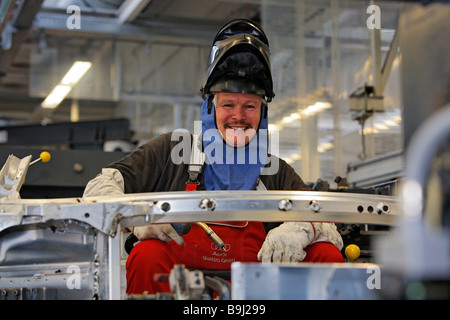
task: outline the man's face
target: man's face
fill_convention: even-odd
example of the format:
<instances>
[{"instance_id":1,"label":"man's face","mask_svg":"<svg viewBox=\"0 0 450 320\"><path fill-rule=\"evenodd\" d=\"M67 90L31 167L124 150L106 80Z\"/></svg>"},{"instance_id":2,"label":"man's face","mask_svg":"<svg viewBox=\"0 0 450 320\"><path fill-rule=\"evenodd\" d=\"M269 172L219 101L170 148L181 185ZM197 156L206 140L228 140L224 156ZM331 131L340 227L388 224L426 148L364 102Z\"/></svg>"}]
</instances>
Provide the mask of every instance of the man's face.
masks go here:
<instances>
[{"instance_id":1,"label":"man's face","mask_svg":"<svg viewBox=\"0 0 450 320\"><path fill-rule=\"evenodd\" d=\"M216 93L216 120L217 128L228 145L239 147L246 145L254 136L259 125L261 114L261 106L262 100L261 96L252 94L230 93Z\"/></svg>"}]
</instances>

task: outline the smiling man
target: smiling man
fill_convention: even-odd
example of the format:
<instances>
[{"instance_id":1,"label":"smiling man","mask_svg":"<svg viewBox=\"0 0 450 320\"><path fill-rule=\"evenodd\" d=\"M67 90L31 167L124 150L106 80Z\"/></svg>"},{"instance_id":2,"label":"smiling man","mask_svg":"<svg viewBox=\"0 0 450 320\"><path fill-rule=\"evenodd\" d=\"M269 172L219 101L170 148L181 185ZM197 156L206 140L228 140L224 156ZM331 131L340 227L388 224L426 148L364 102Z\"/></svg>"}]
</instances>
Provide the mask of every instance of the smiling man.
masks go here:
<instances>
[{"instance_id":1,"label":"smiling man","mask_svg":"<svg viewBox=\"0 0 450 320\"><path fill-rule=\"evenodd\" d=\"M84 196L119 195L127 193L212 190L308 190L299 175L284 161L268 153L268 104L274 96L269 59L269 45L263 30L251 20L239 19L228 23L220 29L213 42L206 81L202 90L203 102L201 112L201 135L195 134L190 155L201 155L202 163L181 161L174 161L173 156L179 142L169 133L153 138L119 161L108 166L86 186ZM234 261L249 262L344 262L341 252L342 240L334 225L329 223L287 222L273 228L267 235L264 223L256 221L223 222L208 224L223 241L224 246L219 246L211 240L201 227L193 225L188 233L180 236L171 224L154 224L134 227L132 231L136 239L140 241L131 250L126 264L127 293L150 293L170 291L169 284L155 281L154 274L170 272L174 264L183 264L188 268L208 270L229 270ZM270 163L276 163L275 170L265 171Z\"/></svg>"},{"instance_id":2,"label":"smiling man","mask_svg":"<svg viewBox=\"0 0 450 320\"><path fill-rule=\"evenodd\" d=\"M201 116L203 145L205 153L204 180L208 190L250 190L254 189L264 168L272 161L271 168L276 172L278 168L278 158L269 158L268 151L268 133L267 104L262 95L251 93L227 92L214 92L204 102ZM228 80L227 87L228 89L234 80ZM213 104L209 106L211 99Z\"/></svg>"},{"instance_id":3,"label":"smiling man","mask_svg":"<svg viewBox=\"0 0 450 320\"><path fill-rule=\"evenodd\" d=\"M216 107L216 120L218 129L227 144L236 147L241 147L249 143L256 133L260 124L261 116L261 108L262 100L261 96L250 94L228 93L217 93L214 99L214 103Z\"/></svg>"}]
</instances>

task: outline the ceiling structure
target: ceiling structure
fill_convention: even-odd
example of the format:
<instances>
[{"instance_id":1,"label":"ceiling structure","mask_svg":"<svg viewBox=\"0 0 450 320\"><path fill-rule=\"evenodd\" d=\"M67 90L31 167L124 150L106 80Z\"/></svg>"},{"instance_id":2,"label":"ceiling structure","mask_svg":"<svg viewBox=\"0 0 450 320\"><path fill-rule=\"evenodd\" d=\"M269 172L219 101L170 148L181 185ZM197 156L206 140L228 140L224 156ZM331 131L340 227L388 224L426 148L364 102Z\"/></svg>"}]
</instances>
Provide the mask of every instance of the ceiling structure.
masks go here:
<instances>
[{"instance_id":1,"label":"ceiling structure","mask_svg":"<svg viewBox=\"0 0 450 320\"><path fill-rule=\"evenodd\" d=\"M243 17L261 22L261 1L256 0L86 0L12 0L1 2L10 9L3 19L2 50L0 54L0 118L7 120L22 119L27 118L35 105L41 103L42 97L28 97L30 89L30 53L33 47L45 48L57 43L61 46L77 48L97 46L99 51L106 41L128 43L130 47L138 43L150 46L155 43L165 43L180 47L198 45L208 51L211 44L211 40L218 28L232 18ZM305 34L311 34L310 40L317 40L316 31L330 19L329 1L305 1ZM80 29L69 29L68 22L73 12L69 10L74 5L80 9ZM366 6L365 1L340 1L345 8ZM366 36L354 28L349 32L349 38L354 38L355 43ZM110 99L96 99L100 108ZM169 53L165 64L171 64ZM356 19L349 15L346 19ZM325 38L330 38L332 34L327 34ZM12 32L6 32L12 28Z\"/></svg>"},{"instance_id":2,"label":"ceiling structure","mask_svg":"<svg viewBox=\"0 0 450 320\"><path fill-rule=\"evenodd\" d=\"M74 0L70 1L58 0L12 0L2 2L2 6L6 7L2 25L2 49L0 55L0 119L10 121L23 121L28 119L42 100L42 97L29 97L30 77L30 55L33 47L45 48L57 43L62 43L66 47L81 48L79 47L96 45L100 48L108 41L125 43L131 46L138 44L165 43L177 46L198 44L207 50L216 31L223 23L237 16L244 16L251 19L259 17L259 5L258 1L159 0ZM107 99L92 101L87 100L80 103L90 106L88 114L83 114L84 119L94 115L104 116L111 113L109 108L116 105ZM80 9L80 29L68 29L68 19L75 13L68 8L74 4ZM6 36L11 28L9 35L9 42ZM170 56L165 63L170 64Z\"/></svg>"},{"instance_id":3,"label":"ceiling structure","mask_svg":"<svg viewBox=\"0 0 450 320\"><path fill-rule=\"evenodd\" d=\"M269 0L2 0L0 11L0 26L2 33L0 56L0 125L31 123L43 121L70 121L76 103L79 120L91 120L125 116L132 120L134 129L144 139L180 124L180 119L188 122L199 115L194 112L202 102L199 93L206 70L206 63L214 35L224 23L234 18L249 18L266 26L271 19L274 25L283 21L283 16L272 16L266 9L272 4L289 6L294 0L273 1ZM332 0L303 0L303 44L308 50L304 63L316 65L308 71L308 96L319 93L329 97L334 94L330 91L332 48L333 37L338 39L340 46L341 86L339 94L343 101L340 130L345 134L356 132L350 143L353 148L358 135L359 124L351 118L348 108L348 96L361 85L370 80L370 45L366 25L368 1L339 0L336 20L340 27L336 36L332 27ZM88 57L97 69L86 76L85 83L55 110L43 110L39 105L51 89L51 85L46 85L60 72L55 66L80 57ZM395 31L400 4L383 1L381 47L384 58L388 50ZM285 125L280 137L282 141L281 154L295 162L295 152L298 147L299 124L294 122ZM332 142L335 116L330 108L319 119L319 144ZM274 100L271 116L274 123L281 123L284 117L296 112L278 96ZM272 67L285 66L293 52L282 50L272 55ZM383 119L400 116L398 101L389 101L390 108ZM387 128L399 134L398 127Z\"/></svg>"}]
</instances>

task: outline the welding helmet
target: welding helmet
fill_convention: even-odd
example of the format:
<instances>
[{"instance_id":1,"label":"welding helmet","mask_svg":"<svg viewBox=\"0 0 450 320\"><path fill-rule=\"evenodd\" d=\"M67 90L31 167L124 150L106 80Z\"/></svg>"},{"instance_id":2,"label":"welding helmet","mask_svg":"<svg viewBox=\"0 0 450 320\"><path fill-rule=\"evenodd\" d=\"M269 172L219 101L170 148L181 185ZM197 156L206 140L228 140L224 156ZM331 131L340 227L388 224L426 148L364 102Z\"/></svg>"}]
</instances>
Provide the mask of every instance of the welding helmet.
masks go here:
<instances>
[{"instance_id":1,"label":"welding helmet","mask_svg":"<svg viewBox=\"0 0 450 320\"><path fill-rule=\"evenodd\" d=\"M214 92L227 92L244 93L261 95L266 102L270 102L274 96L273 89L273 84L270 66L270 53L268 40L263 30L255 23L246 19L237 19L229 22L222 27L216 35L214 39L209 60L206 83L202 89L202 95L204 100Z\"/></svg>"}]
</instances>

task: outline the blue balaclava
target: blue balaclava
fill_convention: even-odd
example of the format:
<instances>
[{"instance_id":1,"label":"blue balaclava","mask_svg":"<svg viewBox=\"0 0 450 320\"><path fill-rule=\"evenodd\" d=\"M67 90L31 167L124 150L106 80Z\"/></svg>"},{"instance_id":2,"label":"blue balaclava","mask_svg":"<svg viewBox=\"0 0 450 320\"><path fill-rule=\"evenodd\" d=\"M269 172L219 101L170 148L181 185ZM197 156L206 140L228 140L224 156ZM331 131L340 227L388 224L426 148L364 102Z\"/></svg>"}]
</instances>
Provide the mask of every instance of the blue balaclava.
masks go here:
<instances>
[{"instance_id":1,"label":"blue balaclava","mask_svg":"<svg viewBox=\"0 0 450 320\"><path fill-rule=\"evenodd\" d=\"M205 155L204 182L207 190L253 190L266 163L268 148L268 135L267 102L271 101L274 96L269 57L270 53L268 40L262 29L254 22L244 19L237 19L229 22L222 27L214 38L207 73L206 83L202 89L202 95L205 100L202 106L201 114L203 147ZM240 148L227 145L217 129L215 118L215 107L213 101L214 94L220 92L244 93L260 95L266 103L262 103L260 123L256 134L248 144Z\"/></svg>"},{"instance_id":2,"label":"blue balaclava","mask_svg":"<svg viewBox=\"0 0 450 320\"><path fill-rule=\"evenodd\" d=\"M201 118L202 122L202 132L203 146L205 154L204 179L204 183L207 190L253 190L260 175L266 163L268 148L268 119L264 111L265 105L262 105L260 125L255 135L247 145L238 148L228 145L221 136L216 125L215 116L215 106L211 101L211 112L208 113L208 100L205 100L202 106Z\"/></svg>"}]
</instances>

